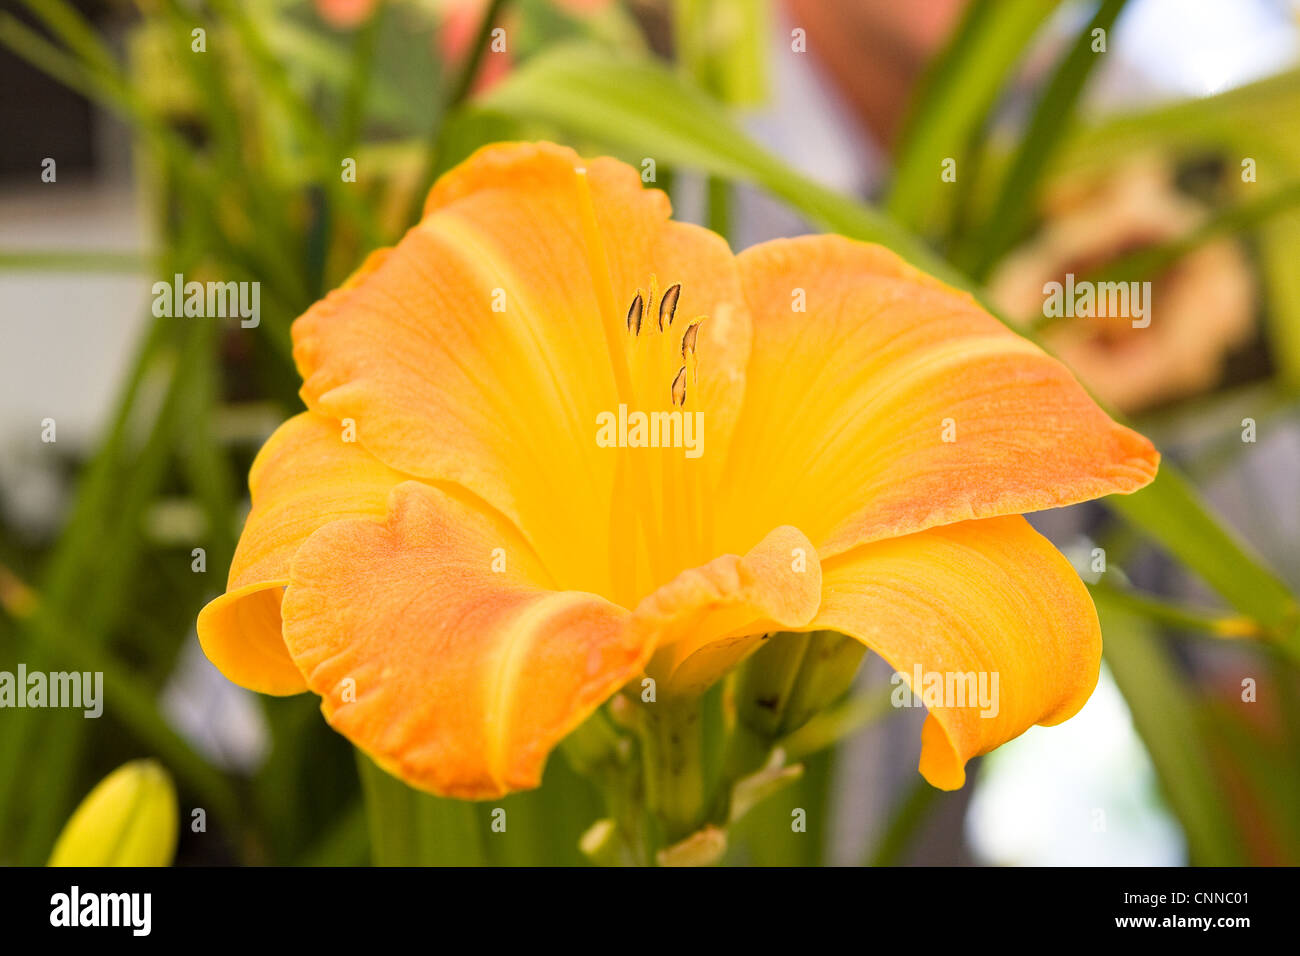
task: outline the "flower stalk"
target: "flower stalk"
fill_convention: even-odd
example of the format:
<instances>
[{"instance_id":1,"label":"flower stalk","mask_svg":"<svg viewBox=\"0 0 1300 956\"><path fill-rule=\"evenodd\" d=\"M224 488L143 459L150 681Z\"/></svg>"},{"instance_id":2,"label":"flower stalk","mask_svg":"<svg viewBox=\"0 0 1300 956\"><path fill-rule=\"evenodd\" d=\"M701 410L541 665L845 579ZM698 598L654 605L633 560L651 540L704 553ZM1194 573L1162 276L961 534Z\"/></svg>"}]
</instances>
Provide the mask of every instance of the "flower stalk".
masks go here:
<instances>
[{"instance_id":1,"label":"flower stalk","mask_svg":"<svg viewBox=\"0 0 1300 956\"><path fill-rule=\"evenodd\" d=\"M706 815L702 716L703 712L702 699L698 697L680 697L644 704L640 711L641 722L643 767L648 807L663 828L666 842L675 842L684 838L699 827Z\"/></svg>"},{"instance_id":2,"label":"flower stalk","mask_svg":"<svg viewBox=\"0 0 1300 956\"><path fill-rule=\"evenodd\" d=\"M580 847L588 858L599 865L646 865L650 859L645 822L643 784L632 738L621 731L604 711L598 711L568 736L561 745L566 757L574 769L597 784L603 793L609 816L598 821L583 835Z\"/></svg>"}]
</instances>

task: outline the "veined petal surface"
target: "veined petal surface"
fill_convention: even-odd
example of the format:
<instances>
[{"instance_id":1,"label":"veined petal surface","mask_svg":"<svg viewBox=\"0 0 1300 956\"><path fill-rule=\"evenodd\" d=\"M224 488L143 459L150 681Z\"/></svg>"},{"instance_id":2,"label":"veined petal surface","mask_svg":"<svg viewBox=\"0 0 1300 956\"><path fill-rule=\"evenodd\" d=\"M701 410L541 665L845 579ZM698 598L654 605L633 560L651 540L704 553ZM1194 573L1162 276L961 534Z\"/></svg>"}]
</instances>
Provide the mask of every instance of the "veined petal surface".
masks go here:
<instances>
[{"instance_id":1,"label":"veined petal surface","mask_svg":"<svg viewBox=\"0 0 1300 956\"><path fill-rule=\"evenodd\" d=\"M754 326L748 390L726 471L728 486L744 490L727 498L719 538L733 549L759 537L774 524L791 524L805 531L825 559L858 544L969 519L1028 512L1135 490L1151 480L1159 457L1148 440L1111 420L1093 401L1064 365L999 324L968 296L922 274L882 248L832 235L766 242L737 256Z\"/></svg>"},{"instance_id":2,"label":"veined petal surface","mask_svg":"<svg viewBox=\"0 0 1300 956\"><path fill-rule=\"evenodd\" d=\"M355 442L345 441L341 424L307 411L288 420L278 428L254 459L249 478L252 505L231 564L226 593L213 600L200 613L197 624L200 641L207 656L232 681L259 692L280 695L306 691L305 682L286 651L281 634L281 600L293 556L308 536L327 523L347 518L384 516L390 491L408 477L381 463Z\"/></svg>"},{"instance_id":3,"label":"veined petal surface","mask_svg":"<svg viewBox=\"0 0 1300 956\"><path fill-rule=\"evenodd\" d=\"M1098 681L1102 639L1091 597L1068 561L1021 516L1007 516L941 526L903 537L874 542L824 562L823 601L809 629L826 628L854 637L888 661L929 711L922 733L921 773L936 787L955 790L964 784L966 762L1025 732L1032 725L1058 723L1078 712ZM926 701L927 686L943 688L940 695ZM913 686L919 668L923 686Z\"/></svg>"}]
</instances>

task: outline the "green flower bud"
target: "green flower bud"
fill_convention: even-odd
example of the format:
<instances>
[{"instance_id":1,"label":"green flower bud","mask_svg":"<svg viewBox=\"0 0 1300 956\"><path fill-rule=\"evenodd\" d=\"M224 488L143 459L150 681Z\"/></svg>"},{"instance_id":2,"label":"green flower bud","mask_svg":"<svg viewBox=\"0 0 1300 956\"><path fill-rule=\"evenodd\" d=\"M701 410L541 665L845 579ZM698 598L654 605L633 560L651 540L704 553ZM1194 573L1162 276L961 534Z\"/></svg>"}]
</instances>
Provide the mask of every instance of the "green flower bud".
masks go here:
<instances>
[{"instance_id":1,"label":"green flower bud","mask_svg":"<svg viewBox=\"0 0 1300 956\"><path fill-rule=\"evenodd\" d=\"M735 701L740 722L760 737L775 740L798 729L819 712L832 704L849 689L865 654L865 647L857 641L833 631L774 634L744 665L737 685Z\"/></svg>"}]
</instances>

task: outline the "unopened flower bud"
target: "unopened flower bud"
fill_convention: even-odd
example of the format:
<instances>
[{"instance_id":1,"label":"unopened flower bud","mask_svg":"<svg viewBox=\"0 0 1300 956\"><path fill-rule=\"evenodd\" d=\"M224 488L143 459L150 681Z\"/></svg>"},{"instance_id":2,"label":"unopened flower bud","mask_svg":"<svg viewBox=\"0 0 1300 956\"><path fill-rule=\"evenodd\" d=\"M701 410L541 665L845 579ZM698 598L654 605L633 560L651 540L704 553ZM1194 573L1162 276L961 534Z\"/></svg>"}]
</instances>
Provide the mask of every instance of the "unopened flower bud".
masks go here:
<instances>
[{"instance_id":1,"label":"unopened flower bud","mask_svg":"<svg viewBox=\"0 0 1300 956\"><path fill-rule=\"evenodd\" d=\"M177 840L179 821L176 795L170 777L156 761L138 760L123 765L103 779L77 807L58 838L49 861L49 866L166 866L172 862Z\"/></svg>"}]
</instances>

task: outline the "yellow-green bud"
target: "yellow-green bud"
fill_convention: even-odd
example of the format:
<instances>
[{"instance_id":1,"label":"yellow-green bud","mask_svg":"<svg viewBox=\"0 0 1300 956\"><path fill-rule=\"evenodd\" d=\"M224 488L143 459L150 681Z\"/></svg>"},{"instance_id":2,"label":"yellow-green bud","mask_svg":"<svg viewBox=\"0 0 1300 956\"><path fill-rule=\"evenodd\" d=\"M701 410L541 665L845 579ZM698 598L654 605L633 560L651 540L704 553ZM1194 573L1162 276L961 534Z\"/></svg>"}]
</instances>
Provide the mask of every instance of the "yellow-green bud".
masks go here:
<instances>
[{"instance_id":1,"label":"yellow-green bud","mask_svg":"<svg viewBox=\"0 0 1300 956\"><path fill-rule=\"evenodd\" d=\"M154 760L136 760L123 765L103 779L77 807L58 838L49 861L49 866L168 866L172 861L178 837L179 818L176 794L170 778L164 769Z\"/></svg>"}]
</instances>

